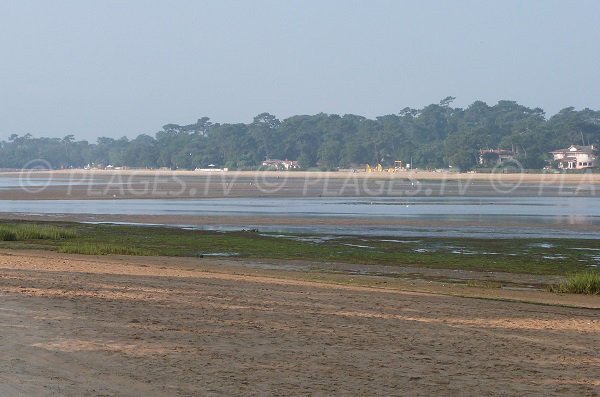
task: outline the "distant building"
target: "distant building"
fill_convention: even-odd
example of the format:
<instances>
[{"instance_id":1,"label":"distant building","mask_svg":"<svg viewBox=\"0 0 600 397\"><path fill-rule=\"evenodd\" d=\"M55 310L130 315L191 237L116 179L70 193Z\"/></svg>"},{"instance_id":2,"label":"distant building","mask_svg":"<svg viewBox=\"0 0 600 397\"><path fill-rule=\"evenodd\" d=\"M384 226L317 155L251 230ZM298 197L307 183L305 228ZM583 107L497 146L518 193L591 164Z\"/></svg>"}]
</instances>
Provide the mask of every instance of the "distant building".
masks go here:
<instances>
[{"instance_id":1,"label":"distant building","mask_svg":"<svg viewBox=\"0 0 600 397\"><path fill-rule=\"evenodd\" d=\"M487 166L495 166L503 163L509 161L513 160L517 153L511 150L497 149L480 149L479 156L479 164Z\"/></svg>"},{"instance_id":2,"label":"distant building","mask_svg":"<svg viewBox=\"0 0 600 397\"><path fill-rule=\"evenodd\" d=\"M278 169L287 170L296 169L300 168L298 164L298 161L294 160L288 160L268 159L262 162L262 166L267 167Z\"/></svg>"},{"instance_id":3,"label":"distant building","mask_svg":"<svg viewBox=\"0 0 600 397\"><path fill-rule=\"evenodd\" d=\"M597 157L594 153L594 145L584 146L571 145L569 148L557 150L551 152L555 161L558 161L558 167L562 169L582 169L594 167L596 162Z\"/></svg>"}]
</instances>

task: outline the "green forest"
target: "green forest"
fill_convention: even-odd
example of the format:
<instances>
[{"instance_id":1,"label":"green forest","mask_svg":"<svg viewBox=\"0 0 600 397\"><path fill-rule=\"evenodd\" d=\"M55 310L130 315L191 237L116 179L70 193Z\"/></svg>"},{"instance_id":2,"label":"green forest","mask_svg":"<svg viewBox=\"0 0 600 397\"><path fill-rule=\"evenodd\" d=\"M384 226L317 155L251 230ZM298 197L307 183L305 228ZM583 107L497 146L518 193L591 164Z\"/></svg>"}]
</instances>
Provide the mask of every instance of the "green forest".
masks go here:
<instances>
[{"instance_id":1,"label":"green forest","mask_svg":"<svg viewBox=\"0 0 600 397\"><path fill-rule=\"evenodd\" d=\"M341 115L334 114L298 115L281 120L268 113L258 114L250 124L212 123L208 117L203 117L189 125L167 124L153 135L142 134L133 139L100 137L95 143L75 139L75 135L67 135L62 138L35 137L30 134L20 135L14 134L0 144L0 168L24 168L34 159L43 159L54 168L82 168L88 165L100 167L109 165L126 167L186 169L204 168L211 164L232 169L257 169L266 158L297 160L302 168L318 167L322 169L356 168L366 163L380 163L387 167L397 160L412 162L413 168L431 169L452 167L464 171L477 167L480 148L507 149L517 152L517 158L525 168L538 169L548 164L550 151L572 145L600 144L600 112L589 109L577 110L569 106L548 118L542 108L530 108L508 100L503 100L492 106L478 100L464 109L451 106L455 98L449 97L420 109L404 108L399 113L380 116L373 119L351 114Z\"/></svg>"}]
</instances>

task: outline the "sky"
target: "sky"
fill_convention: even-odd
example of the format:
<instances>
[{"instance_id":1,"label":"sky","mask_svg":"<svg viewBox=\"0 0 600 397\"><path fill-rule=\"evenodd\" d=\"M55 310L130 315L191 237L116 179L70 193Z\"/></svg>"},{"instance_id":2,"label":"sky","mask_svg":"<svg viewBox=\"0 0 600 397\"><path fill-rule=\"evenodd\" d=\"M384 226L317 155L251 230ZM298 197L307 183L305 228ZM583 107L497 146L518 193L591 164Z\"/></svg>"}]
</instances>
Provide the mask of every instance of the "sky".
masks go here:
<instances>
[{"instance_id":1,"label":"sky","mask_svg":"<svg viewBox=\"0 0 600 397\"><path fill-rule=\"evenodd\" d=\"M210 1L96 0L52 1L0 0L0 140L13 134L60 137L70 134L93 141L98 137L134 137L143 132L152 135L168 123L189 124L206 115L214 122L250 122L258 114L266 111L282 119L296 114L349 113L372 117L395 113L406 107L420 108L449 96L457 97L452 106L466 107L478 99L492 105L501 100L514 100L526 106L544 108L548 117L566 107L600 109L600 1L508 0L385 1L321 0L220 0Z\"/></svg>"}]
</instances>

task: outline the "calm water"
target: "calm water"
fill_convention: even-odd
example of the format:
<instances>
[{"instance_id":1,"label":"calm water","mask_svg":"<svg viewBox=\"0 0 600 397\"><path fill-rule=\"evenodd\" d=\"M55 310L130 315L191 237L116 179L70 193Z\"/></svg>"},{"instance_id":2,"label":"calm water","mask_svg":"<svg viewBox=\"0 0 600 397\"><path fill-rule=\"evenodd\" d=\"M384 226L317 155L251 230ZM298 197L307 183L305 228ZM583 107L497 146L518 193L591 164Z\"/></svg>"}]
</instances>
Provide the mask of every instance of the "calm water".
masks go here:
<instances>
[{"instance_id":1,"label":"calm water","mask_svg":"<svg viewBox=\"0 0 600 397\"><path fill-rule=\"evenodd\" d=\"M21 178L17 177L0 177L0 189L18 189L39 188L51 186L85 185L95 185L103 183L102 182L90 178L86 179L82 178L78 179L60 178L35 178L25 177Z\"/></svg>"},{"instance_id":2,"label":"calm water","mask_svg":"<svg viewBox=\"0 0 600 397\"><path fill-rule=\"evenodd\" d=\"M492 215L506 217L531 217L539 222L552 221L563 218L569 222L591 223L600 219L600 200L596 198L578 197L495 197L470 197L464 198L454 197L384 198L230 198L208 199L143 199L83 200L0 200L0 212L6 212L58 214L56 213L75 214L183 215L265 215L328 216L377 217L434 217L470 219L477 219L483 215Z\"/></svg>"},{"instance_id":3,"label":"calm water","mask_svg":"<svg viewBox=\"0 0 600 397\"><path fill-rule=\"evenodd\" d=\"M464 197L420 197L413 198L238 198L176 200L178 199L107 200L0 200L0 212L26 214L142 215L167 215L190 216L216 215L281 216L321 218L327 219L336 218L391 220L422 220L434 225L439 222L439 227L422 227L387 225L373 227L357 226L276 226L272 227L258 226L261 230L283 231L419 236L423 235L497 237L533 236L595 238L600 238L600 199L587 197ZM466 226L444 226L445 221L464 221Z\"/></svg>"}]
</instances>

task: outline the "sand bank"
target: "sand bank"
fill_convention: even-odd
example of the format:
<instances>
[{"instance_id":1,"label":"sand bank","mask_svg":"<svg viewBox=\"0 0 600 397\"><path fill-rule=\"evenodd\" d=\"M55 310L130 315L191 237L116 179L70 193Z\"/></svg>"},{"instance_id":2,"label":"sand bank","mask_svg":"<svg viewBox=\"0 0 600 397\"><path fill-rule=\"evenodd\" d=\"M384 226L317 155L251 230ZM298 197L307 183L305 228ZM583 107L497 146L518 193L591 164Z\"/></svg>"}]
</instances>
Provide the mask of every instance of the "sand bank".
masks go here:
<instances>
[{"instance_id":1,"label":"sand bank","mask_svg":"<svg viewBox=\"0 0 600 397\"><path fill-rule=\"evenodd\" d=\"M367 197L396 196L410 197L435 196L596 196L600 191L600 174L494 174L418 172L381 173L323 172L210 172L143 170L88 171L80 170L64 170L62 171L42 172L4 173L5 178L12 178L14 184L0 189L0 198L5 200L46 199L183 198L255 197L337 197L360 196Z\"/></svg>"},{"instance_id":2,"label":"sand bank","mask_svg":"<svg viewBox=\"0 0 600 397\"><path fill-rule=\"evenodd\" d=\"M96 170L69 169L65 170L40 171L36 170L25 170L6 172L0 172L0 176L10 176L25 175L35 177L46 177L67 178L71 176L76 177L112 177L116 175L127 176L161 176L165 177L176 176L182 177L241 178L271 178L304 179L314 180L319 179L349 179L353 178L386 180L393 179L428 180L495 181L519 181L535 183L566 183L570 184L589 183L600 183L600 173L568 173L551 170L534 173L482 173L470 172L466 173L452 172L441 172L421 170L392 172L379 172L369 173L361 170L351 171L322 172L318 171L214 171L210 172L204 171L144 169Z\"/></svg>"}]
</instances>

